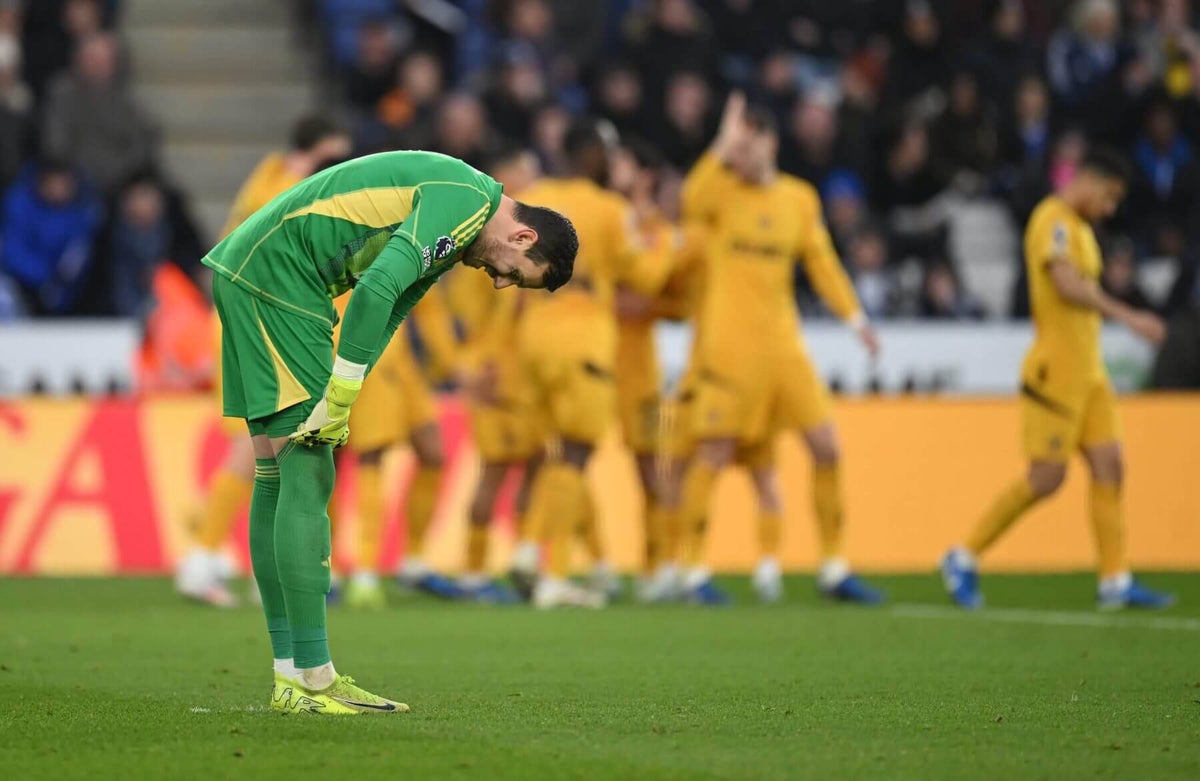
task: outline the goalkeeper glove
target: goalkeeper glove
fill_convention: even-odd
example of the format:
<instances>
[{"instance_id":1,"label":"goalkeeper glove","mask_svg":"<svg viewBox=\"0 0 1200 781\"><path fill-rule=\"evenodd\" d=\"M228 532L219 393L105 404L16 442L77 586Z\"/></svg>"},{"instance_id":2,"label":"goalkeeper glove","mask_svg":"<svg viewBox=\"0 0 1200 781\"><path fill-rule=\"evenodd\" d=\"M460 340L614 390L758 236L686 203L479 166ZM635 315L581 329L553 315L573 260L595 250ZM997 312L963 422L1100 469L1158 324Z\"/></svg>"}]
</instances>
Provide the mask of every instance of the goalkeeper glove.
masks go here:
<instances>
[{"instance_id":1,"label":"goalkeeper glove","mask_svg":"<svg viewBox=\"0 0 1200 781\"><path fill-rule=\"evenodd\" d=\"M331 445L335 448L345 445L349 437L349 428L350 408L358 395L363 383L362 379L348 379L334 374L331 378L324 394L318 402L305 422L290 436L291 440L306 446Z\"/></svg>"}]
</instances>

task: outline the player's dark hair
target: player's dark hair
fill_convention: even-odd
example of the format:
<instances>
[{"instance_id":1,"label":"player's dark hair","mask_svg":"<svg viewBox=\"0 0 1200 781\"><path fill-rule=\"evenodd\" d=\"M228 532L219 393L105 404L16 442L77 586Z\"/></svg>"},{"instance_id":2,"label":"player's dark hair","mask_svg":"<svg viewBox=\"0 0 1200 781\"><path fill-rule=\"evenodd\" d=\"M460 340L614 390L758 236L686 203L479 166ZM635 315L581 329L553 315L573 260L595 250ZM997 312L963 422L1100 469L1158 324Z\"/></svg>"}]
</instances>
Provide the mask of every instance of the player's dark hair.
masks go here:
<instances>
[{"instance_id":1,"label":"player's dark hair","mask_svg":"<svg viewBox=\"0 0 1200 781\"><path fill-rule=\"evenodd\" d=\"M1132 178L1132 169L1127 159L1120 153L1110 147L1102 146L1091 146L1081 162L1080 167L1106 178L1115 179L1127 184Z\"/></svg>"},{"instance_id":2,"label":"player's dark hair","mask_svg":"<svg viewBox=\"0 0 1200 781\"><path fill-rule=\"evenodd\" d=\"M553 291L567 283L571 278L579 245L577 233L572 223L562 214L547 208L528 205L517 201L514 207L514 220L537 231L538 240L526 253L527 257L539 264L548 265L543 278L546 289Z\"/></svg>"},{"instance_id":3,"label":"player's dark hair","mask_svg":"<svg viewBox=\"0 0 1200 781\"><path fill-rule=\"evenodd\" d=\"M744 117L746 125L754 131L760 133L778 134L778 122L776 116L766 105L755 103L747 105Z\"/></svg>"},{"instance_id":4,"label":"player's dark hair","mask_svg":"<svg viewBox=\"0 0 1200 781\"><path fill-rule=\"evenodd\" d=\"M345 132L340 124L325 116L313 114L303 117L297 122L292 131L291 140L291 145L294 150L305 152L309 151L326 138Z\"/></svg>"}]
</instances>

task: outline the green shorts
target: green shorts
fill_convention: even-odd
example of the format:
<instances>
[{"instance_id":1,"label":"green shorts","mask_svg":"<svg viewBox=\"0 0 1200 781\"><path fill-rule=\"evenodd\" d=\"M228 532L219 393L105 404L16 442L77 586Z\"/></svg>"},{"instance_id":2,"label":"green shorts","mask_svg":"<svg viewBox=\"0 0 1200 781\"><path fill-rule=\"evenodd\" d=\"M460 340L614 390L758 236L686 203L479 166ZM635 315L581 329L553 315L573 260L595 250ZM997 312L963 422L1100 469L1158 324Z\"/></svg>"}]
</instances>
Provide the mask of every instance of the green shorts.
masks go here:
<instances>
[{"instance_id":1,"label":"green shorts","mask_svg":"<svg viewBox=\"0 0 1200 781\"><path fill-rule=\"evenodd\" d=\"M329 324L289 312L260 299L217 272L213 277L213 297L222 328L221 346L223 415L247 419L251 435L264 434L275 437L290 435L306 419L327 385L333 366L333 333Z\"/></svg>"}]
</instances>

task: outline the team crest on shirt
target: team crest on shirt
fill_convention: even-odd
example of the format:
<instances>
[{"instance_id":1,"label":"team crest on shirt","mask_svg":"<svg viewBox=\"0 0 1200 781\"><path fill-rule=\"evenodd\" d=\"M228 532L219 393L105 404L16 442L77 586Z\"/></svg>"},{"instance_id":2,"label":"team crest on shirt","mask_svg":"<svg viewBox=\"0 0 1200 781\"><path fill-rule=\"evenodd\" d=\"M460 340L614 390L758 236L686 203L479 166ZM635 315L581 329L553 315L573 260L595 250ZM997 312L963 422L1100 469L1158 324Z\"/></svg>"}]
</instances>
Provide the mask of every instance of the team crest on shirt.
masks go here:
<instances>
[{"instance_id":1,"label":"team crest on shirt","mask_svg":"<svg viewBox=\"0 0 1200 781\"><path fill-rule=\"evenodd\" d=\"M433 256L435 260L440 260L445 258L456 250L457 245L454 239L449 236L441 236L436 241L434 247Z\"/></svg>"},{"instance_id":2,"label":"team crest on shirt","mask_svg":"<svg viewBox=\"0 0 1200 781\"><path fill-rule=\"evenodd\" d=\"M432 262L432 253L430 247L427 246L422 248L422 252L423 272L428 271Z\"/></svg>"}]
</instances>

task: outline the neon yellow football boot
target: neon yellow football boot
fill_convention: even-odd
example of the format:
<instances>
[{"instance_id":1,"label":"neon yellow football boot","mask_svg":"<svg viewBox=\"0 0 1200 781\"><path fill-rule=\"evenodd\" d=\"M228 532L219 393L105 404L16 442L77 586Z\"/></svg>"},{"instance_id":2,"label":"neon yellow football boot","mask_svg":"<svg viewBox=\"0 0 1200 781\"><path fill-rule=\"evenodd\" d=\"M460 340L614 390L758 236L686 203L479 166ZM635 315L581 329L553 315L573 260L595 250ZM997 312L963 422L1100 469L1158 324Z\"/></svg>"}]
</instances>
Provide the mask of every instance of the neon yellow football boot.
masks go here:
<instances>
[{"instance_id":1,"label":"neon yellow football boot","mask_svg":"<svg viewBox=\"0 0 1200 781\"><path fill-rule=\"evenodd\" d=\"M308 713L330 715L346 715L403 713L409 711L409 706L374 695L355 685L354 679L348 676L338 676L330 686L319 692L306 689L303 685L280 674L275 673L271 705L272 709L285 714L298 713Z\"/></svg>"}]
</instances>

